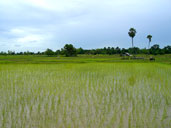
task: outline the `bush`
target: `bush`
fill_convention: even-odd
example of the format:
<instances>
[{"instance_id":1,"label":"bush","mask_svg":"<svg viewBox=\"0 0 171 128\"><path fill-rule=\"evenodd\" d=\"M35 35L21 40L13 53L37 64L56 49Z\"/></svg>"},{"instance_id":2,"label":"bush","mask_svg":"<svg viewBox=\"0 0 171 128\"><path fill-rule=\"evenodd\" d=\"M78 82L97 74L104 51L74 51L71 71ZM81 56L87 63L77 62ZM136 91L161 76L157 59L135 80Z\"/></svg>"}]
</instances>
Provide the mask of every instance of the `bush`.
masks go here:
<instances>
[{"instance_id":1,"label":"bush","mask_svg":"<svg viewBox=\"0 0 171 128\"><path fill-rule=\"evenodd\" d=\"M54 53L51 49L47 49L45 52L45 55L51 56L55 54Z\"/></svg>"},{"instance_id":2,"label":"bush","mask_svg":"<svg viewBox=\"0 0 171 128\"><path fill-rule=\"evenodd\" d=\"M66 44L63 49L64 53L66 57L77 56L76 48L71 44Z\"/></svg>"}]
</instances>

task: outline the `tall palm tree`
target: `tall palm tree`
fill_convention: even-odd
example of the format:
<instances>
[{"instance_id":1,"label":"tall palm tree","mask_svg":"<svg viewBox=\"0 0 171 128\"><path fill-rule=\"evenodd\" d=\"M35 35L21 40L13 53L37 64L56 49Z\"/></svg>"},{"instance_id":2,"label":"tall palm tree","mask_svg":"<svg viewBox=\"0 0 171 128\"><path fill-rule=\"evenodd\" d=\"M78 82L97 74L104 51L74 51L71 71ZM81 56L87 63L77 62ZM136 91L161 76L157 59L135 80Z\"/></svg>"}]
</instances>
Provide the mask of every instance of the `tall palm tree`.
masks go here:
<instances>
[{"instance_id":1,"label":"tall palm tree","mask_svg":"<svg viewBox=\"0 0 171 128\"><path fill-rule=\"evenodd\" d=\"M148 50L150 48L150 44L152 37L152 35L148 35L147 37L149 40Z\"/></svg>"},{"instance_id":2,"label":"tall palm tree","mask_svg":"<svg viewBox=\"0 0 171 128\"><path fill-rule=\"evenodd\" d=\"M136 29L132 28L130 28L128 34L132 39L132 49L134 47L133 42L133 38L135 37L136 33Z\"/></svg>"}]
</instances>

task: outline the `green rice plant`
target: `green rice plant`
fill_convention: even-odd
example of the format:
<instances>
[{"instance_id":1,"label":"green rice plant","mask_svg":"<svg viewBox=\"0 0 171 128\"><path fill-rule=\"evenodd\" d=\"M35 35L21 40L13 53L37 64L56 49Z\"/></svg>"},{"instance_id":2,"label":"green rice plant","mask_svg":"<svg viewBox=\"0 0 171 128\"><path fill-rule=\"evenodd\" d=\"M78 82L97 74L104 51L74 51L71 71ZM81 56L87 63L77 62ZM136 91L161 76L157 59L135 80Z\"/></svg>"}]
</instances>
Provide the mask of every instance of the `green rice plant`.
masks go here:
<instances>
[{"instance_id":1,"label":"green rice plant","mask_svg":"<svg viewBox=\"0 0 171 128\"><path fill-rule=\"evenodd\" d=\"M53 127L62 127L71 128L80 127L86 128L88 127L101 128L108 127L106 128L120 127L131 128L138 127L142 128L147 127L171 127L171 78L171 68L169 64L149 63L88 63L78 64L74 63L68 64L63 64L0 64L0 127L4 128L9 127L19 128L22 127L38 127L42 128Z\"/></svg>"}]
</instances>

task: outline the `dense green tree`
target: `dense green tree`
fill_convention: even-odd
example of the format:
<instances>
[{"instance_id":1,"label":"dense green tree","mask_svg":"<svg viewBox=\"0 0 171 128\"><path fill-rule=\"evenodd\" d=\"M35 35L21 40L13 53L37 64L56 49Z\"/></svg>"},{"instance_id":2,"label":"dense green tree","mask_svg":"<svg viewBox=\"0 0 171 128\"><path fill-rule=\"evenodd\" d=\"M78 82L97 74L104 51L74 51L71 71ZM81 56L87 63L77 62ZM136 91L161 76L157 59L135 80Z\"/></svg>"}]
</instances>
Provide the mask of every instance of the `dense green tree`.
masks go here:
<instances>
[{"instance_id":1,"label":"dense green tree","mask_svg":"<svg viewBox=\"0 0 171 128\"><path fill-rule=\"evenodd\" d=\"M167 46L163 48L163 52L166 54L171 54L171 46Z\"/></svg>"},{"instance_id":2,"label":"dense green tree","mask_svg":"<svg viewBox=\"0 0 171 128\"><path fill-rule=\"evenodd\" d=\"M119 47L116 47L115 51L116 49L116 54L120 54L121 53L121 49Z\"/></svg>"},{"instance_id":3,"label":"dense green tree","mask_svg":"<svg viewBox=\"0 0 171 128\"><path fill-rule=\"evenodd\" d=\"M115 48L113 46L111 49L111 54L116 54Z\"/></svg>"},{"instance_id":4,"label":"dense green tree","mask_svg":"<svg viewBox=\"0 0 171 128\"><path fill-rule=\"evenodd\" d=\"M66 44L63 49L64 51L64 53L66 57L77 56L76 49L72 44Z\"/></svg>"},{"instance_id":5,"label":"dense green tree","mask_svg":"<svg viewBox=\"0 0 171 128\"><path fill-rule=\"evenodd\" d=\"M121 53L124 54L129 52L128 49L122 48Z\"/></svg>"},{"instance_id":6,"label":"dense green tree","mask_svg":"<svg viewBox=\"0 0 171 128\"><path fill-rule=\"evenodd\" d=\"M149 50L150 48L150 44L152 39L152 35L148 35L147 37L149 41L148 48Z\"/></svg>"},{"instance_id":7,"label":"dense green tree","mask_svg":"<svg viewBox=\"0 0 171 128\"><path fill-rule=\"evenodd\" d=\"M160 46L157 44L153 45L150 49L150 54L152 54L156 55L161 53Z\"/></svg>"},{"instance_id":8,"label":"dense green tree","mask_svg":"<svg viewBox=\"0 0 171 128\"><path fill-rule=\"evenodd\" d=\"M55 54L54 53L51 49L48 48L45 52L45 55L51 56Z\"/></svg>"},{"instance_id":9,"label":"dense green tree","mask_svg":"<svg viewBox=\"0 0 171 128\"><path fill-rule=\"evenodd\" d=\"M60 55L61 53L61 51L60 50L56 50L55 53L55 55Z\"/></svg>"},{"instance_id":10,"label":"dense green tree","mask_svg":"<svg viewBox=\"0 0 171 128\"><path fill-rule=\"evenodd\" d=\"M143 54L148 54L149 52L149 50L145 48L144 49L140 49L140 53Z\"/></svg>"},{"instance_id":11,"label":"dense green tree","mask_svg":"<svg viewBox=\"0 0 171 128\"><path fill-rule=\"evenodd\" d=\"M129 53L134 54L139 54L140 53L140 49L137 47L132 47L134 48L129 48L128 51Z\"/></svg>"},{"instance_id":12,"label":"dense green tree","mask_svg":"<svg viewBox=\"0 0 171 128\"><path fill-rule=\"evenodd\" d=\"M128 34L130 36L132 40L132 49L134 47L133 40L137 32L136 33L136 29L132 28L130 28Z\"/></svg>"},{"instance_id":13,"label":"dense green tree","mask_svg":"<svg viewBox=\"0 0 171 128\"><path fill-rule=\"evenodd\" d=\"M76 53L79 54L84 54L84 50L80 47L81 48L76 49Z\"/></svg>"},{"instance_id":14,"label":"dense green tree","mask_svg":"<svg viewBox=\"0 0 171 128\"><path fill-rule=\"evenodd\" d=\"M111 55L112 54L111 49L109 46L107 49L107 54Z\"/></svg>"}]
</instances>

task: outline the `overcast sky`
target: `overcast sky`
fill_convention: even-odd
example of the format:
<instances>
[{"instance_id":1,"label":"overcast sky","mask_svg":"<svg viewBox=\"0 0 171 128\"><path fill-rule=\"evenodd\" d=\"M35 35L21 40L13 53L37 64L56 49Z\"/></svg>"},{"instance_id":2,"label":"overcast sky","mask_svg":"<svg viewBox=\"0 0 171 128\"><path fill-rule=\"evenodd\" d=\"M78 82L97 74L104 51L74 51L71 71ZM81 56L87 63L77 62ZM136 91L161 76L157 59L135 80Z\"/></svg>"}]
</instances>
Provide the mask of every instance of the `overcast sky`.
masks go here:
<instances>
[{"instance_id":1,"label":"overcast sky","mask_svg":"<svg viewBox=\"0 0 171 128\"><path fill-rule=\"evenodd\" d=\"M0 51L14 50L17 51L44 51L47 47L54 50L62 48L66 43L72 43L76 48L81 47L86 49L95 48L99 48L111 46L114 47L118 46L122 48L124 47L126 48L131 47L131 40L128 34L129 27L133 27L137 30L137 34L134 40L134 44L138 47L143 48L147 47L148 41L146 37L149 33L153 36L152 41L152 45L157 43L162 47L167 45L171 45L171 0L0 0Z\"/></svg>"}]
</instances>

